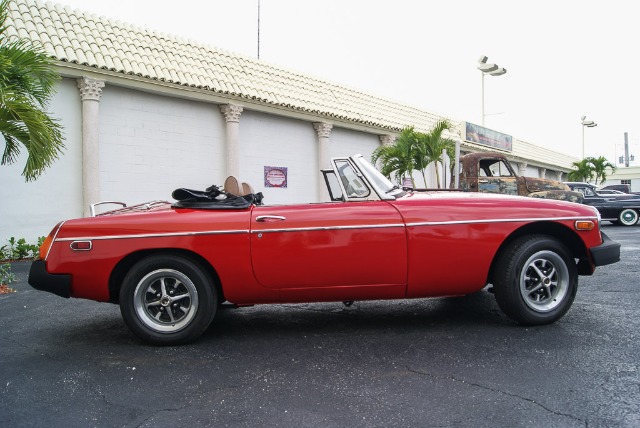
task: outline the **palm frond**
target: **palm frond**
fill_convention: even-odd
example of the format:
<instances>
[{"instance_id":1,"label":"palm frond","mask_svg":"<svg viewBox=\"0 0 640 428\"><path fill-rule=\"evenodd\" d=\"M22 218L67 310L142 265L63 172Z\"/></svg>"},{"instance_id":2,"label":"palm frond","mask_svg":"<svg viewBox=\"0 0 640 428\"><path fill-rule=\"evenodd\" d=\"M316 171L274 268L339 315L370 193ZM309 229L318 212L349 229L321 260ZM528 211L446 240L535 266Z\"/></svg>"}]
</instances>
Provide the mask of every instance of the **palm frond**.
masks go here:
<instances>
[{"instance_id":1,"label":"palm frond","mask_svg":"<svg viewBox=\"0 0 640 428\"><path fill-rule=\"evenodd\" d=\"M6 37L7 22L9 7L9 0L0 0L0 79L0 134L5 143L0 161L2 165L14 163L17 159L23 146L27 152L27 160L22 174L27 181L34 180L57 159L64 149L61 124L45 111L51 97L55 92L60 77L42 47L25 40L10 39Z\"/></svg>"}]
</instances>

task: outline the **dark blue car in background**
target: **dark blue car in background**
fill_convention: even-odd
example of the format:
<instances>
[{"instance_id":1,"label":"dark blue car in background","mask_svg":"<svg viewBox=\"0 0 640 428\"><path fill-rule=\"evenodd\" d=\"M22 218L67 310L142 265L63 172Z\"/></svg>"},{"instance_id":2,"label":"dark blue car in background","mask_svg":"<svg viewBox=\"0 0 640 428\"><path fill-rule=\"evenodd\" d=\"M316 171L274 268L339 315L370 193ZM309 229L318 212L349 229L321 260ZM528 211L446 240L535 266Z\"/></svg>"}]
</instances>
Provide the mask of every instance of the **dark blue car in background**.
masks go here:
<instances>
[{"instance_id":1,"label":"dark blue car in background","mask_svg":"<svg viewBox=\"0 0 640 428\"><path fill-rule=\"evenodd\" d=\"M591 184L583 182L564 182L574 191L581 192L584 196L584 204L594 206L600 213L602 219L617 224L627 226L631 226L637 223L640 216L640 195L620 193L612 194L598 193L597 187Z\"/></svg>"}]
</instances>

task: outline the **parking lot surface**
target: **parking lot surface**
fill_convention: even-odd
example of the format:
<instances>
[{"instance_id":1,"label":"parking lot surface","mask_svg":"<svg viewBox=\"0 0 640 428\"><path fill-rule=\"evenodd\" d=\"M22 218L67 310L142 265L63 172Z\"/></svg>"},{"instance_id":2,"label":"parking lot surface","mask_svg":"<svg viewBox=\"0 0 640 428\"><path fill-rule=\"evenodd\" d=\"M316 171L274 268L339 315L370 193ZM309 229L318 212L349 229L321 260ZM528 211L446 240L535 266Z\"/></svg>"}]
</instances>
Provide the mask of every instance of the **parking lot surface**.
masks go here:
<instances>
[{"instance_id":1,"label":"parking lot surface","mask_svg":"<svg viewBox=\"0 0 640 428\"><path fill-rule=\"evenodd\" d=\"M574 305L565 317L553 325L531 328L518 326L501 314L492 295L486 291L462 298L359 302L348 308L339 303L291 305L270 305L222 310L202 338L194 344L177 347L151 347L140 342L127 330L115 305L59 297L32 289L26 282L29 262L13 263L15 293L0 295L0 427L115 427L196 426L337 427L552 427L640 427L640 278L639 272L640 226L629 227L604 226L605 233L622 244L622 262L599 268L593 277L582 277Z\"/></svg>"}]
</instances>

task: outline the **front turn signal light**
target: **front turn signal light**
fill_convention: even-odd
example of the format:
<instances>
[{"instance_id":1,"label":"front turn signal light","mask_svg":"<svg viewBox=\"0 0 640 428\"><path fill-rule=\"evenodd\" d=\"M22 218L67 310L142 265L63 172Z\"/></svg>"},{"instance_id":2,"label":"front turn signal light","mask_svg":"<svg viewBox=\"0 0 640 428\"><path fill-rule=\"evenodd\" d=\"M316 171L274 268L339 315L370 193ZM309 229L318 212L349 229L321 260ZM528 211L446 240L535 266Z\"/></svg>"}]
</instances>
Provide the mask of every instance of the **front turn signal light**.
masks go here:
<instances>
[{"instance_id":1,"label":"front turn signal light","mask_svg":"<svg viewBox=\"0 0 640 428\"><path fill-rule=\"evenodd\" d=\"M585 221L576 221L575 224L575 229L579 231L589 231L595 228L595 224L593 221L587 220Z\"/></svg>"}]
</instances>

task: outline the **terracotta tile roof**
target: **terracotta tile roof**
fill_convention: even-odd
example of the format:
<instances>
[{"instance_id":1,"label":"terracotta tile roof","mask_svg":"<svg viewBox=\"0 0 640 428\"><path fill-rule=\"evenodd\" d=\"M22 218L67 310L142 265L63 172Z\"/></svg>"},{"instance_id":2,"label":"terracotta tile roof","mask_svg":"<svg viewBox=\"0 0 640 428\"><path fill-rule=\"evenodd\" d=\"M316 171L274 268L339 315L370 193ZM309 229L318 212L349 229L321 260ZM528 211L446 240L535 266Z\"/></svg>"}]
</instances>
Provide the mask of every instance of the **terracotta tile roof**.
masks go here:
<instances>
[{"instance_id":1,"label":"terracotta tile roof","mask_svg":"<svg viewBox=\"0 0 640 428\"><path fill-rule=\"evenodd\" d=\"M185 87L190 87L237 98L239 103L244 99L297 111L307 112L329 119L333 118L396 132L411 124L421 131L429 130L435 122L445 117L337 84L272 65L262 61L184 39L179 37L145 29L50 2L44 3L34 0L13 0L9 7L8 34L40 43L55 61L73 63L155 81L166 82ZM514 156L520 143L514 141Z\"/></svg>"},{"instance_id":2,"label":"terracotta tile roof","mask_svg":"<svg viewBox=\"0 0 640 428\"><path fill-rule=\"evenodd\" d=\"M62 5L30 0L14 0L10 5L9 34L41 43L49 55L56 60L137 76L149 79L202 89L274 105L398 131L406 125L413 124L420 128L429 129L441 116L415 109L336 84L271 65L253 58L243 56L174 36L152 31L66 7Z\"/></svg>"}]
</instances>

